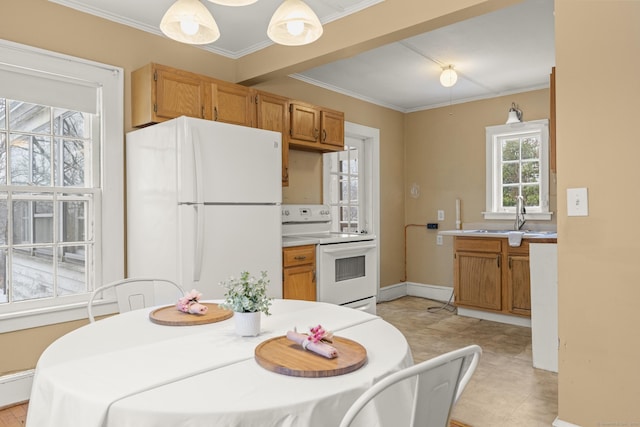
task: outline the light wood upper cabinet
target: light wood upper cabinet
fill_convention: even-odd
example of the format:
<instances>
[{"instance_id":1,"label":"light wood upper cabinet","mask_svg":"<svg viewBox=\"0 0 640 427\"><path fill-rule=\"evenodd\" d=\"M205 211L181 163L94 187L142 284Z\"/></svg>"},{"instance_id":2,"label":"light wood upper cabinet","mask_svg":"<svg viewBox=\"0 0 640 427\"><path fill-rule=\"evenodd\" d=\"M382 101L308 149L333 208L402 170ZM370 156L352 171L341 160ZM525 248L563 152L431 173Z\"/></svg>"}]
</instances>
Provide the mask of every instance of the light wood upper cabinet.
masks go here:
<instances>
[{"instance_id":1,"label":"light wood upper cabinet","mask_svg":"<svg viewBox=\"0 0 640 427\"><path fill-rule=\"evenodd\" d=\"M257 91L255 96L256 104L257 128L281 132L282 136L282 186L288 186L288 164L289 142L289 117L288 100L287 98L260 91Z\"/></svg>"},{"instance_id":2,"label":"light wood upper cabinet","mask_svg":"<svg viewBox=\"0 0 640 427\"><path fill-rule=\"evenodd\" d=\"M334 146L341 151L344 147L344 113L325 109L320 111L321 125L321 144L324 144Z\"/></svg>"},{"instance_id":3,"label":"light wood upper cabinet","mask_svg":"<svg viewBox=\"0 0 640 427\"><path fill-rule=\"evenodd\" d=\"M330 151L338 151L344 149L344 113L296 101L290 101L290 147L303 150L309 150L325 152Z\"/></svg>"},{"instance_id":4,"label":"light wood upper cabinet","mask_svg":"<svg viewBox=\"0 0 640 427\"><path fill-rule=\"evenodd\" d=\"M205 101L207 89L206 85L199 75L152 63L132 72L132 126L138 127L160 122L181 116L185 116L201 118L207 118L205 114Z\"/></svg>"},{"instance_id":5,"label":"light wood upper cabinet","mask_svg":"<svg viewBox=\"0 0 640 427\"><path fill-rule=\"evenodd\" d=\"M209 82L209 89L211 94L209 107L212 120L227 123L251 127L256 127L255 123L256 111L254 100L254 95L255 91L250 88L243 86L212 79Z\"/></svg>"}]
</instances>

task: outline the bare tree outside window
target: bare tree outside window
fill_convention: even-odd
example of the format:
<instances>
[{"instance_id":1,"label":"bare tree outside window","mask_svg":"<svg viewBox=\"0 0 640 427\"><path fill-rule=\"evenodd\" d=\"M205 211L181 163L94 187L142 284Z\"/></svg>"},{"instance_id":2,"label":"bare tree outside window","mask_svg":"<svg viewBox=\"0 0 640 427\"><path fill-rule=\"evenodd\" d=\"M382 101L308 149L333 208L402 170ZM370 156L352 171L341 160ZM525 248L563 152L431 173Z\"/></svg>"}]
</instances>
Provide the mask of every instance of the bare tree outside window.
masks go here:
<instances>
[{"instance_id":1,"label":"bare tree outside window","mask_svg":"<svg viewBox=\"0 0 640 427\"><path fill-rule=\"evenodd\" d=\"M90 114L14 100L0 98L0 303L9 303L42 298L53 298L87 292L87 253L93 249L94 243L89 238L92 234L86 221L87 214L93 207L93 194L88 190L90 186L92 135Z\"/></svg>"}]
</instances>

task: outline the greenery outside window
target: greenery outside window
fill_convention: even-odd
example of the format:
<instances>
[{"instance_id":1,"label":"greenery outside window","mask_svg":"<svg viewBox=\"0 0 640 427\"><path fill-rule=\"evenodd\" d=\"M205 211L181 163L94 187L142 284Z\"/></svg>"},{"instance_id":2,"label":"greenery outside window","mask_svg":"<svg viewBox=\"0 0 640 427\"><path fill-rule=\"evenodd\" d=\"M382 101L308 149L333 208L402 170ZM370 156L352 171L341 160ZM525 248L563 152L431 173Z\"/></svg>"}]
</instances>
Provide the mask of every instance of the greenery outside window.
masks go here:
<instances>
[{"instance_id":1,"label":"greenery outside window","mask_svg":"<svg viewBox=\"0 0 640 427\"><path fill-rule=\"evenodd\" d=\"M548 220L552 218L549 209L549 162L548 119L508 125L491 126L486 128L486 168L487 174L486 195L486 210L483 214L485 219L511 219L515 217L516 204L518 196L523 196L526 212L526 218L534 220Z\"/></svg>"}]
</instances>

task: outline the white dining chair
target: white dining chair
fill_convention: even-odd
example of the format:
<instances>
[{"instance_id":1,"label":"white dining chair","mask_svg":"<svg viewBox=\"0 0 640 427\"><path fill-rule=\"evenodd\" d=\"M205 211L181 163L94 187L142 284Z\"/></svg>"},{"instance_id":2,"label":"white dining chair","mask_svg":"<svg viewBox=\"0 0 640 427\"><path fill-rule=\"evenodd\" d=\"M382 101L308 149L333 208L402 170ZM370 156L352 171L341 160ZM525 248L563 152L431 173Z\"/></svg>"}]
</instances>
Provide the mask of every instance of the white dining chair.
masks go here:
<instances>
[{"instance_id":1,"label":"white dining chair","mask_svg":"<svg viewBox=\"0 0 640 427\"><path fill-rule=\"evenodd\" d=\"M170 280L165 279L145 278L129 278L114 281L98 288L93 291L87 305L88 317L90 322L94 323L93 307L94 303L103 292L109 289L114 289L119 312L121 313L156 305L156 301L175 302L181 297L185 295L184 289L176 283Z\"/></svg>"},{"instance_id":2,"label":"white dining chair","mask_svg":"<svg viewBox=\"0 0 640 427\"><path fill-rule=\"evenodd\" d=\"M449 423L452 409L459 398L477 367L482 350L478 345L471 345L441 355L414 365L389 375L362 394L351 406L340 423L340 427L349 427L363 408L374 398L389 387L402 381L415 377L416 382L413 397L411 420L410 427L447 427Z\"/></svg>"}]
</instances>

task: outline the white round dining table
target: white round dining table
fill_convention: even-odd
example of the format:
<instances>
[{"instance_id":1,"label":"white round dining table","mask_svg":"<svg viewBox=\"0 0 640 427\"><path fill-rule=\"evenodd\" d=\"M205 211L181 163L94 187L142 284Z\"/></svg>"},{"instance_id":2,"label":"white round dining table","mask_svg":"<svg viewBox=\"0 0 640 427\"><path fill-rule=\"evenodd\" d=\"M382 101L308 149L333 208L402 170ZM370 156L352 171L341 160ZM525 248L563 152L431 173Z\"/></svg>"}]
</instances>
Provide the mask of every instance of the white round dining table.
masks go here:
<instances>
[{"instance_id":1,"label":"white round dining table","mask_svg":"<svg viewBox=\"0 0 640 427\"><path fill-rule=\"evenodd\" d=\"M236 336L233 318L214 323L189 326L168 326L152 322L148 316L154 308L137 310L102 319L73 331L55 341L43 353L36 367L27 416L27 427L140 427L289 426L320 427L337 426L352 403L365 391L382 378L413 363L410 348L402 333L380 317L354 309L325 303L290 300L273 300L270 316L262 315L261 334L255 337ZM266 340L284 335L295 328L302 333L319 324L336 335L363 345L367 354L366 363L355 371L339 375L314 378L284 375L262 367L255 359L255 348ZM374 400L357 420L359 426L402 425L411 407L412 387L408 383Z\"/></svg>"}]
</instances>

